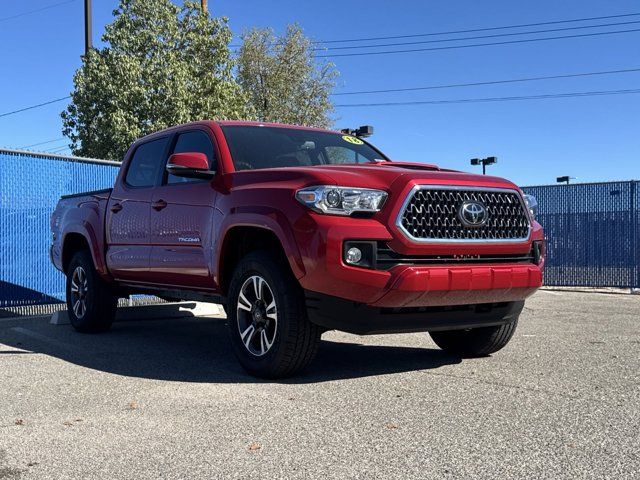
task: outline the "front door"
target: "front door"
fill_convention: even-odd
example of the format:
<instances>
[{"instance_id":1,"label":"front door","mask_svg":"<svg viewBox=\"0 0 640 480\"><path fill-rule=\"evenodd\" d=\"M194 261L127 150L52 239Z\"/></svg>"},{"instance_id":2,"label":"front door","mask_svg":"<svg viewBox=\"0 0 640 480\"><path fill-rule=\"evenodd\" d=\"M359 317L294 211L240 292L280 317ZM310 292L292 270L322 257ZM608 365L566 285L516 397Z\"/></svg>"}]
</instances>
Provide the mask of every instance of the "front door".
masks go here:
<instances>
[{"instance_id":1,"label":"front door","mask_svg":"<svg viewBox=\"0 0 640 480\"><path fill-rule=\"evenodd\" d=\"M214 287L211 269L211 260L213 241L213 223L215 191L210 180L192 179L174 176L165 172L160 185L155 189L152 197L150 215L150 240L153 246L150 259L150 279L155 284L191 288L199 290L212 290ZM207 130L201 129L180 132L174 139L174 145L170 153L180 153L195 152L204 153L209 160L211 170L216 170L216 158L214 144Z\"/></svg>"}]
</instances>

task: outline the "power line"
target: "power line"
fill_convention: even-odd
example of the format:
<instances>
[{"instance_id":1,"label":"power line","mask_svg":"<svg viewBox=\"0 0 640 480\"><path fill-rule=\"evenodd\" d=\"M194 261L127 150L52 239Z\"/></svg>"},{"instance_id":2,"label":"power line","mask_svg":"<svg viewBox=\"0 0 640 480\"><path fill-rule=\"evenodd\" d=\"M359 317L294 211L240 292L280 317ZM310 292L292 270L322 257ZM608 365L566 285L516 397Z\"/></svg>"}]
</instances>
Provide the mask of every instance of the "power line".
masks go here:
<instances>
[{"instance_id":1,"label":"power line","mask_svg":"<svg viewBox=\"0 0 640 480\"><path fill-rule=\"evenodd\" d=\"M363 52L336 54L319 55L315 58L328 58L345 57L360 56L379 55L403 53L411 53L467 48L502 45L528 43L553 40L590 37L596 36L636 32L640 31L640 29L631 29L627 30L621 30L606 32L600 32L584 34L569 35L563 36L545 37L533 39L526 39L496 42L489 42L476 44L436 47L413 49L394 50L374 52Z\"/></svg>"},{"instance_id":2,"label":"power line","mask_svg":"<svg viewBox=\"0 0 640 480\"><path fill-rule=\"evenodd\" d=\"M615 90L565 93L557 94L533 95L525 96L495 97L464 99L419 101L397 102L367 103L334 105L337 107L347 108L348 107L372 107L395 106L422 105L450 104L465 103L499 102L508 101L537 100L561 98L582 97L613 95L640 94L640 89L628 89L624 90Z\"/></svg>"},{"instance_id":3,"label":"power line","mask_svg":"<svg viewBox=\"0 0 640 480\"><path fill-rule=\"evenodd\" d=\"M491 27L439 32L432 32L415 34L357 38L343 39L323 40L313 41L312 44L326 44L343 43L363 41L389 40L396 39L417 38L431 36L436 36L454 34L482 32L516 28L531 27L562 24L596 20L604 20L618 18L626 18L636 16L640 16L640 13L633 13L583 18L552 21L533 23ZM237 48L241 45L231 45L230 48Z\"/></svg>"},{"instance_id":4,"label":"power line","mask_svg":"<svg viewBox=\"0 0 640 480\"><path fill-rule=\"evenodd\" d=\"M346 46L323 48L317 48L313 51L327 51L338 50L359 49L413 45L451 42L482 39L535 34L584 29L625 25L636 24L640 23L640 20L626 22L619 22L604 24L584 26L568 27L553 29L549 29L521 32L514 32L497 34L455 38L451 39L427 40L411 42L407 42L380 44L368 45Z\"/></svg>"},{"instance_id":5,"label":"power line","mask_svg":"<svg viewBox=\"0 0 640 480\"><path fill-rule=\"evenodd\" d=\"M62 137L55 139L41 142L21 147L18 148L23 150L37 146L48 144L60 141L60 140L64 140L67 138L66 137Z\"/></svg>"},{"instance_id":6,"label":"power line","mask_svg":"<svg viewBox=\"0 0 640 480\"><path fill-rule=\"evenodd\" d=\"M2 18L0 18L0 22L2 22L13 19L18 18L50 9L67 4L73 3L78 0L65 0L67 1L60 2L39 8L10 16Z\"/></svg>"},{"instance_id":7,"label":"power line","mask_svg":"<svg viewBox=\"0 0 640 480\"><path fill-rule=\"evenodd\" d=\"M517 28L541 26L597 20L603 20L617 18L622 18L636 16L640 16L640 13L630 13L626 14L583 18L562 20L524 24L520 24L504 26L489 27L452 31L422 33L418 34L400 35L363 38L337 39L313 42L326 44L335 43L343 43L361 41L371 41L422 37L466 33L474 33L478 32Z\"/></svg>"},{"instance_id":8,"label":"power line","mask_svg":"<svg viewBox=\"0 0 640 480\"><path fill-rule=\"evenodd\" d=\"M633 68L631 69L625 69L606 71L587 72L571 74L564 74L548 76L528 77L516 79L512 79L489 81L438 85L415 87L361 91L332 93L333 96L340 96L364 94L371 94L401 92L453 88L512 83L558 79L604 75L625 73L640 72L640 68ZM14 114L52 104L70 98L70 96L64 97L13 111L0 114L0 117L8 116ZM25 149L66 139L62 137L57 139L38 143L22 147L21 148Z\"/></svg>"},{"instance_id":9,"label":"power line","mask_svg":"<svg viewBox=\"0 0 640 480\"><path fill-rule=\"evenodd\" d=\"M49 101L34 105L26 107L16 110L4 113L0 113L0 118L11 115L19 113L44 106L59 102L71 98L69 95L64 97L60 98Z\"/></svg>"},{"instance_id":10,"label":"power line","mask_svg":"<svg viewBox=\"0 0 640 480\"><path fill-rule=\"evenodd\" d=\"M70 147L67 145L63 147L58 147L47 150L45 150L45 153L58 153L62 152L66 150L70 150Z\"/></svg>"},{"instance_id":11,"label":"power line","mask_svg":"<svg viewBox=\"0 0 640 480\"><path fill-rule=\"evenodd\" d=\"M587 72L581 73L521 78L480 82L464 83L438 85L390 89L361 91L333 93L333 96L355 95L362 94L374 94L385 93L402 92L426 90L452 88L488 85L524 82L546 80L568 78L582 77L604 75L625 73L640 72L640 68L635 68L631 69L627 69L607 71Z\"/></svg>"}]
</instances>

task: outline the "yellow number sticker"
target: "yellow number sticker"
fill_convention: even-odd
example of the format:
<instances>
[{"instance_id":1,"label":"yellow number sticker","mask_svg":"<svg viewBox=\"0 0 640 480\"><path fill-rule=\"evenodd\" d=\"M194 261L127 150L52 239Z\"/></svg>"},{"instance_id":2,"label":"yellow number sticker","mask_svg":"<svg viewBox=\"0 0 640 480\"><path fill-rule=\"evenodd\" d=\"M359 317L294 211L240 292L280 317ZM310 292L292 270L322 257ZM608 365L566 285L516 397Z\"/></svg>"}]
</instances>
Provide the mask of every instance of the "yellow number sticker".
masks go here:
<instances>
[{"instance_id":1,"label":"yellow number sticker","mask_svg":"<svg viewBox=\"0 0 640 480\"><path fill-rule=\"evenodd\" d=\"M349 143L356 145L363 145L364 143L363 141L355 137L347 135L343 135L345 136L342 136L342 139Z\"/></svg>"}]
</instances>

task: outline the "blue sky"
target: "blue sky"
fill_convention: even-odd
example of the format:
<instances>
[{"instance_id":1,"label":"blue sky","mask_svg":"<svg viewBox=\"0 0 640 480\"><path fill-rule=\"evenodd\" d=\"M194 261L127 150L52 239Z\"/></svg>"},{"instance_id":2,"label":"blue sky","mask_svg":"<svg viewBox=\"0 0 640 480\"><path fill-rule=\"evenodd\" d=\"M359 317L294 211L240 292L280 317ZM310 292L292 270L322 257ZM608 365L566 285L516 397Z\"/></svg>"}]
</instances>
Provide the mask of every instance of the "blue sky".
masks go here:
<instances>
[{"instance_id":1,"label":"blue sky","mask_svg":"<svg viewBox=\"0 0 640 480\"><path fill-rule=\"evenodd\" d=\"M579 182L640 178L640 94L526 101L352 108L336 108L336 127L374 124L376 132L371 140L394 159L437 163L444 167L475 171L468 163L471 157L496 155L500 160L489 172L512 179L520 185L553 183L558 175L572 175ZM350 8L347 2L335 0L316 2L293 0L209 0L211 14L228 16L235 34L253 26L268 26L282 32L288 23L298 22L313 39L322 40L416 34L542 22L640 12L638 0L597 1L593 0L540 0L533 2L459 0L399 1L372 0L354 3L362 8ZM640 32L623 34L485 47L387 55L334 58L341 75L336 92L401 88L640 68ZM67 95L72 90L72 76L79 63L83 47L83 1L77 0L37 13L7 19L63 0L35 0L28 2L4 2L0 14L0 114ZM640 72L623 74L385 94L334 97L337 104L423 101L551 94L640 88ZM0 118L0 146L21 147L62 137L59 113L65 106L64 102ZM97 42L116 5L116 0L94 0L94 38ZM640 21L640 17L634 17L512 30L523 31L605 23ZM640 28L640 23L589 30L582 30L545 34L551 36L611 30ZM65 147L64 139L33 148L47 150ZM421 39L426 40L452 38L456 35Z\"/></svg>"}]
</instances>

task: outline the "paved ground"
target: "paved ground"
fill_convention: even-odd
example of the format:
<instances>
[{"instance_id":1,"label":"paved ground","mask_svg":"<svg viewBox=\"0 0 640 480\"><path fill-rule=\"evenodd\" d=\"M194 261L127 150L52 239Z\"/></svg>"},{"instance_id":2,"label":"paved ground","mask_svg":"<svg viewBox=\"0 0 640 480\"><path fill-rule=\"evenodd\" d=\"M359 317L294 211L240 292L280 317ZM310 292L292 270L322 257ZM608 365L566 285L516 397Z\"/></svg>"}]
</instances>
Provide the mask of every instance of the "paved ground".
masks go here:
<instances>
[{"instance_id":1,"label":"paved ground","mask_svg":"<svg viewBox=\"0 0 640 480\"><path fill-rule=\"evenodd\" d=\"M105 336L76 335L69 326L50 326L45 319L0 320L0 479L39 478L145 479L150 478L403 478L640 478L640 296L542 291L529 301L515 337L507 348L490 358L463 361L439 352L425 333L364 338L332 332L326 335L318 359L306 374L287 382L259 382L245 375L232 358L223 319L187 319L119 323Z\"/></svg>"}]
</instances>

